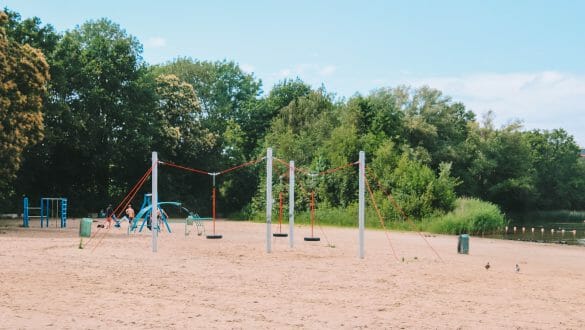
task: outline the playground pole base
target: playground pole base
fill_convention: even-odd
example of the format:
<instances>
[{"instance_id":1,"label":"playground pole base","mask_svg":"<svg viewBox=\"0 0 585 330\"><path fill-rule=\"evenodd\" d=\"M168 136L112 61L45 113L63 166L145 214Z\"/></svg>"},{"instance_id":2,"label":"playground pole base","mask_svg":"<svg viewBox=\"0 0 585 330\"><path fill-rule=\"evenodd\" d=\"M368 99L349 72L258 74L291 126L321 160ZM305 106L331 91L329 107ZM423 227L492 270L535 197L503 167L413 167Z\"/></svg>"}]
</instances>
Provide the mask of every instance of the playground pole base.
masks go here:
<instances>
[{"instance_id":1,"label":"playground pole base","mask_svg":"<svg viewBox=\"0 0 585 330\"><path fill-rule=\"evenodd\" d=\"M222 239L222 235L207 235L206 238L209 239Z\"/></svg>"},{"instance_id":2,"label":"playground pole base","mask_svg":"<svg viewBox=\"0 0 585 330\"><path fill-rule=\"evenodd\" d=\"M288 237L288 234L286 233L273 233L273 236L276 237Z\"/></svg>"},{"instance_id":3,"label":"playground pole base","mask_svg":"<svg viewBox=\"0 0 585 330\"><path fill-rule=\"evenodd\" d=\"M320 241L320 238L318 237L306 237L305 236L304 241Z\"/></svg>"}]
</instances>

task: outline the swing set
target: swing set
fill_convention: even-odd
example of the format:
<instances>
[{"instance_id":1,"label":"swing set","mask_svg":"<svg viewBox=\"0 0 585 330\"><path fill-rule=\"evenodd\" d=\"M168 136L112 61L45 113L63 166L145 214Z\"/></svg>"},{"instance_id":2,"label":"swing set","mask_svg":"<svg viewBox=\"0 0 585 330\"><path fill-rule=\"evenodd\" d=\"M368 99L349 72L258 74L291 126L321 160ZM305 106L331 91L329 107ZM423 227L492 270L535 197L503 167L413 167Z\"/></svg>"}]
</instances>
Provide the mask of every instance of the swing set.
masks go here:
<instances>
[{"instance_id":1,"label":"swing set","mask_svg":"<svg viewBox=\"0 0 585 330\"><path fill-rule=\"evenodd\" d=\"M366 175L365 153L360 151L359 160L334 168L315 173L305 169L295 167L294 161L287 162L272 156L272 149L268 147L266 156L217 172L206 171L159 160L156 151L152 156L152 165L115 210L114 215L124 209L149 177L152 177L152 193L145 195L142 207L131 227L136 230L140 218L142 220L139 232L141 232L149 216L156 227L152 227L153 244L152 242L153 252L157 251L156 243L157 239L157 234L160 230L158 220L153 214L158 214L160 209L160 222L166 226L168 232L171 232L165 211L159 206L170 205L182 207L179 202L158 202L158 164L202 175L208 175L212 177L212 218L201 218L195 213L190 213L186 220L185 237L188 233L187 226L194 224L198 227L198 235L202 235L200 220L212 220L212 234L206 235L206 239L222 239L222 235L216 233L216 181L217 177L242 168L255 165L264 160L267 161L266 170L266 252L271 254L271 245L272 237L289 237L290 248L294 247L294 217L295 195L295 172L306 175L312 180L316 177L326 175L358 164L359 187L358 192L358 236L359 246L358 255L360 259L364 258L365 203L366 185L374 207L378 215L392 249L394 256L398 260L391 243L385 225ZM282 229L284 202L284 191L279 191L278 222L278 231L272 234L272 211L273 205L272 188L273 184L272 180L273 160L288 168L289 185L289 201L288 205L289 223L289 234L284 233ZM320 241L320 237L314 235L314 227L318 222L315 215L316 205L315 191L314 186L308 192L299 181L300 189L309 197L310 225L311 231L310 236L304 237L304 241L313 242ZM404 212L390 194L386 193L394 206L410 221ZM431 247L436 255L442 260L436 251ZM430 245L423 235L419 233L424 240ZM323 234L323 228L319 225ZM379 184L380 189L384 188Z\"/></svg>"}]
</instances>

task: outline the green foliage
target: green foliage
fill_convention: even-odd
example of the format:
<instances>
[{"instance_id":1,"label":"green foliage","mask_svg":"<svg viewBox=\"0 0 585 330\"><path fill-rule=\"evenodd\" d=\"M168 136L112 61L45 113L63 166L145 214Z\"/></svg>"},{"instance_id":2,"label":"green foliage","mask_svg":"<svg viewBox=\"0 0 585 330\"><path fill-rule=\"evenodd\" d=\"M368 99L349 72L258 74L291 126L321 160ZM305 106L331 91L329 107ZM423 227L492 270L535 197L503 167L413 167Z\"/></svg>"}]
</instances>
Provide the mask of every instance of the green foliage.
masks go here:
<instances>
[{"instance_id":1,"label":"green foliage","mask_svg":"<svg viewBox=\"0 0 585 330\"><path fill-rule=\"evenodd\" d=\"M20 14L5 7L4 11L8 17L8 21L6 25L6 33L10 39L22 45L27 44L42 51L45 54L50 54L55 48L59 40L59 36L52 25L48 24L43 26L40 17L34 17L22 20Z\"/></svg>"},{"instance_id":2,"label":"green foliage","mask_svg":"<svg viewBox=\"0 0 585 330\"><path fill-rule=\"evenodd\" d=\"M46 90L46 86L49 79L49 68L44 56L41 51L26 44L21 44L9 38L6 32L6 27L9 23L8 16L0 10L0 164L0 203L5 204L10 197L15 193L12 185L21 166L25 150L39 142L43 136L42 98Z\"/></svg>"},{"instance_id":3,"label":"green foliage","mask_svg":"<svg viewBox=\"0 0 585 330\"><path fill-rule=\"evenodd\" d=\"M200 106L197 110L197 120L207 133L200 137L206 143L199 143L208 147L203 150L199 148L187 150L188 146L181 143L172 158L177 162L212 171L225 169L259 158L258 145L271 118L270 111L264 102L259 99L261 83L252 75L244 72L236 63L229 61L208 62L185 58L180 58L153 68L153 75L173 75L191 86L196 93ZM238 175L230 174L218 179L218 204L223 212L231 213L244 207L250 202L258 182L258 176L255 168L245 168L238 171ZM195 177L189 173L189 179L181 174L175 173L184 179L171 182L176 191L181 193L178 197L184 200L186 195L197 196L190 201L193 205L204 212L209 212L210 200L202 196L209 196L211 189L209 178Z\"/></svg>"},{"instance_id":4,"label":"green foliage","mask_svg":"<svg viewBox=\"0 0 585 330\"><path fill-rule=\"evenodd\" d=\"M351 225L357 196L358 186L356 161L360 150L366 151L369 182L373 185L374 196L389 227L404 229L411 226L388 198L389 192L420 229L422 219L452 211L457 196L470 196L498 204L505 210L550 209L585 209L585 164L572 137L562 130L525 132L519 122L496 129L493 124L493 113L488 113L481 123L464 105L429 87L414 89L407 87L379 88L367 95L356 95L348 99L338 99L322 87L316 90L298 78L277 83L267 96L263 94L261 81L232 61L209 61L179 58L162 65L150 66L143 62L141 43L115 23L105 19L86 22L71 30L59 33L36 17L22 20L18 13L6 9L0 20L0 162L0 201L23 194L35 199L42 195L69 196L73 214L96 210L121 198L149 166L150 151L157 150L161 159L211 171L220 171L263 156L266 147L273 147L275 156L286 161L294 160L298 168L295 206L301 222L309 208L310 191L315 193L319 219L338 225ZM265 181L263 166L259 164L217 177L218 212L243 217L263 213ZM159 178L162 198L181 201L201 214L210 213L211 177L167 169ZM287 191L287 168L276 162L273 181L275 192ZM368 207L368 218L377 219L374 209ZM478 222L477 226L483 230L490 225ZM339 171L323 172L342 167Z\"/></svg>"},{"instance_id":5,"label":"green foliage","mask_svg":"<svg viewBox=\"0 0 585 330\"><path fill-rule=\"evenodd\" d=\"M391 180L393 188L392 192L395 197L397 202L405 212L406 214L415 219L421 219L432 215L438 212L443 212L451 210L454 206L455 198L454 188L457 184L456 180L450 177L450 164L441 164L440 174L437 178L432 170L427 166L412 160L405 154L400 160L394 172L391 176Z\"/></svg>"},{"instance_id":6,"label":"green foliage","mask_svg":"<svg viewBox=\"0 0 585 330\"><path fill-rule=\"evenodd\" d=\"M441 216L434 217L423 223L424 230L435 233L452 234L458 234L465 233L479 235L494 233L502 230L505 225L505 217L497 205L487 202L472 198L461 198L456 200L456 206L453 211Z\"/></svg>"},{"instance_id":7,"label":"green foliage","mask_svg":"<svg viewBox=\"0 0 585 330\"><path fill-rule=\"evenodd\" d=\"M525 138L531 149L530 161L535 173L534 177L536 194L538 194L539 208L547 210L554 209L573 209L583 204L582 190L585 180L582 161L578 156L580 150L573 138L560 128L551 131L543 130L534 130L525 134Z\"/></svg>"},{"instance_id":8,"label":"green foliage","mask_svg":"<svg viewBox=\"0 0 585 330\"><path fill-rule=\"evenodd\" d=\"M140 58L142 47L134 37L130 36L116 24L106 19L85 23L71 31L67 31L59 41L53 53L48 56L51 66L52 83L49 91L50 96L45 106L46 137L42 144L31 150L19 181L19 187L28 194L35 190L38 194L65 196L78 202L71 204L73 213L83 210L96 210L124 193L146 171L152 141L157 139L151 127L155 102L154 90L146 88L153 85L144 84L145 67Z\"/></svg>"}]
</instances>

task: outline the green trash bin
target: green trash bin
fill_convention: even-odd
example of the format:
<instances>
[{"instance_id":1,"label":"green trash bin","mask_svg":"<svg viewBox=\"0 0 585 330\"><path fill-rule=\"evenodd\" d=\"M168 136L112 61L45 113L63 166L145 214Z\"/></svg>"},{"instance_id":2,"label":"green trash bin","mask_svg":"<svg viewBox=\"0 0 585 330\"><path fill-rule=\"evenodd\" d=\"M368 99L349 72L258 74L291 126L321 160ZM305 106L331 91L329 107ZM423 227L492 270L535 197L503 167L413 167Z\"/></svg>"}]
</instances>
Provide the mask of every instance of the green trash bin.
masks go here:
<instances>
[{"instance_id":1,"label":"green trash bin","mask_svg":"<svg viewBox=\"0 0 585 330\"><path fill-rule=\"evenodd\" d=\"M79 233L80 237L90 237L91 235L91 228L93 220L90 218L82 218L80 222L80 231Z\"/></svg>"},{"instance_id":2,"label":"green trash bin","mask_svg":"<svg viewBox=\"0 0 585 330\"><path fill-rule=\"evenodd\" d=\"M458 245L457 250L459 254L468 254L469 250L469 235L467 234L460 234L458 240Z\"/></svg>"}]
</instances>

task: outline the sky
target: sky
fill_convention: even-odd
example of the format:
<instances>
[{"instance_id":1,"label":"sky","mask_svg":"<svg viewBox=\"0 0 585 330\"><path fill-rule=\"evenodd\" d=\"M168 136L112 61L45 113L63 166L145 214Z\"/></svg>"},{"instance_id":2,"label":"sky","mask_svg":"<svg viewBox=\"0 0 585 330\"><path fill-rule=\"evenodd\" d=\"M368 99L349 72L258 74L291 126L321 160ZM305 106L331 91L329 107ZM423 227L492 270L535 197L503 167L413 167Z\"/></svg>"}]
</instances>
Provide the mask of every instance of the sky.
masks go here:
<instances>
[{"instance_id":1,"label":"sky","mask_svg":"<svg viewBox=\"0 0 585 330\"><path fill-rule=\"evenodd\" d=\"M365 95L377 88L407 85L417 88L426 85L440 90L455 101L462 102L480 118L491 109L495 115L495 123L499 126L521 119L526 130L564 128L580 146L585 147L585 46L585 1L569 0L510 0L376 1L316 0L274 1L117 0L84 1L52 0L0 0L0 5L20 13L24 18L38 16L61 32L72 29L89 20L107 17L143 43L143 59L150 64L164 63L180 56L213 61L226 59L238 63L242 69L260 79L265 93L279 80L298 77L315 87L324 85L329 92L347 98L358 93Z\"/></svg>"}]
</instances>

